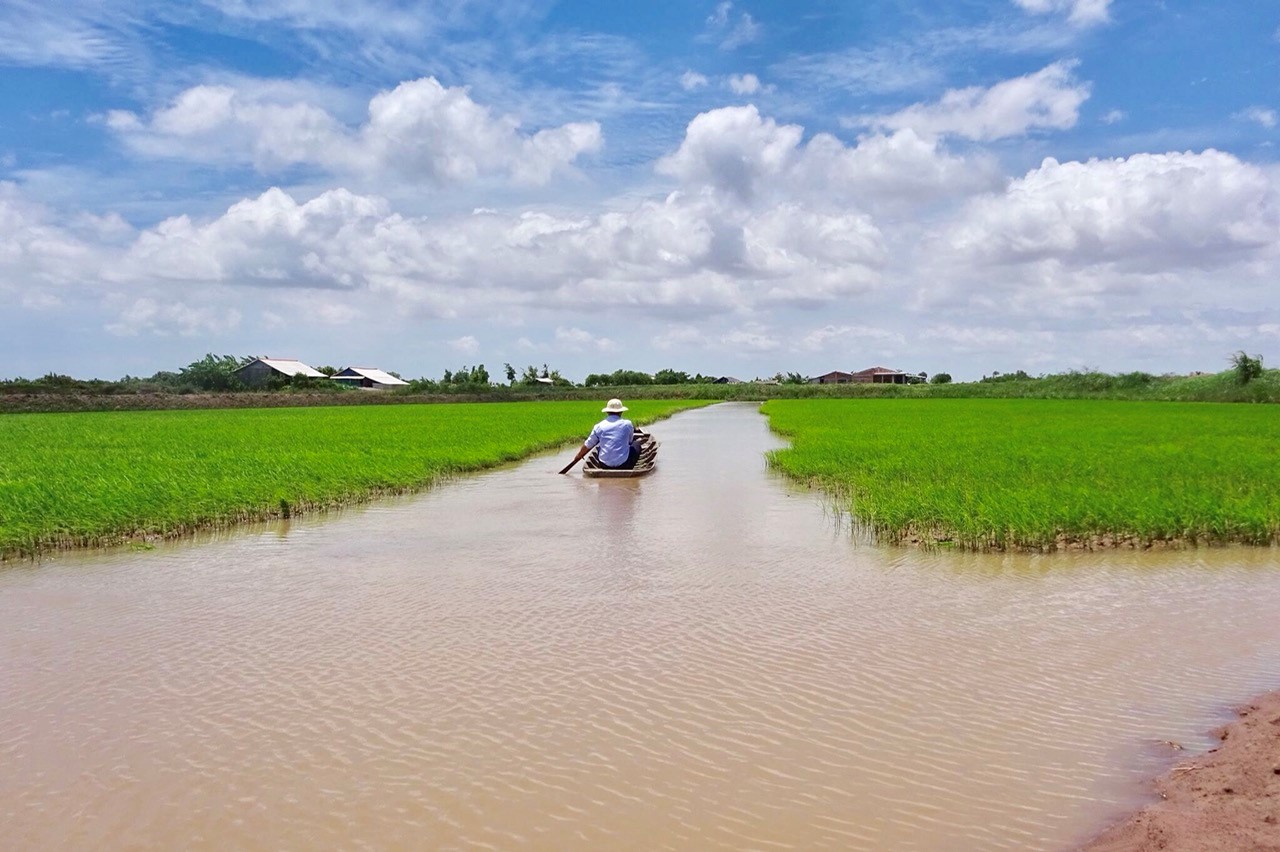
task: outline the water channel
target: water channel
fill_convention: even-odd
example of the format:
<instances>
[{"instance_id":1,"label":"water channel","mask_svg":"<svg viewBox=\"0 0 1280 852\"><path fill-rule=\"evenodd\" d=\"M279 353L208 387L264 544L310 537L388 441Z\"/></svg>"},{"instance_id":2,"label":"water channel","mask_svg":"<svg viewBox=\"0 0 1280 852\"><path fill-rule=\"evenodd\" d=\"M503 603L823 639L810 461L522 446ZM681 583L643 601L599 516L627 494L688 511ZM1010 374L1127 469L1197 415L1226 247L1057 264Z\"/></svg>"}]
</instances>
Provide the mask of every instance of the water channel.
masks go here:
<instances>
[{"instance_id":1,"label":"water channel","mask_svg":"<svg viewBox=\"0 0 1280 852\"><path fill-rule=\"evenodd\" d=\"M1145 781L1178 757L1165 740L1201 751L1230 706L1280 684L1280 552L1245 548L1037 555L960 554L874 546L858 540L818 496L791 487L766 469L762 453L781 445L753 406L727 404L683 414L651 428L663 444L658 473L644 480L600 481L554 475L568 451L367 507L164 545L153 551L78 554L0 567L0 810L5 849L374 848L1023 850L1070 848L1149 795Z\"/></svg>"}]
</instances>

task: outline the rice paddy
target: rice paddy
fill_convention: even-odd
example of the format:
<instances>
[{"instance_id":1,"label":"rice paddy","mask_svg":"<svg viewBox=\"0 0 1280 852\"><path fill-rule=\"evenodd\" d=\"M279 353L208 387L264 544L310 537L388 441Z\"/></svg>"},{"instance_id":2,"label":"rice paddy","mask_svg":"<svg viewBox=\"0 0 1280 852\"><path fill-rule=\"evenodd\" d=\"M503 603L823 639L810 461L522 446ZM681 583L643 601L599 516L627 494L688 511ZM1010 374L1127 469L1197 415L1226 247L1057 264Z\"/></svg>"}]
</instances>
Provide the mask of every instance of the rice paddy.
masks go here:
<instances>
[{"instance_id":1,"label":"rice paddy","mask_svg":"<svg viewBox=\"0 0 1280 852\"><path fill-rule=\"evenodd\" d=\"M600 417L597 401L266 409L6 415L0 421L0 554L30 553L52 546L107 543L138 535L172 535L196 528L291 514L310 509L366 500L374 494L423 488L445 477L511 461L582 438ZM704 403L672 400L628 403L633 421L646 422Z\"/></svg>"},{"instance_id":2,"label":"rice paddy","mask_svg":"<svg viewBox=\"0 0 1280 852\"><path fill-rule=\"evenodd\" d=\"M885 541L914 541L977 548L1088 546L1120 543L1138 546L1170 542L1275 542L1280 536L1280 408L1268 405L1203 404L1007 399L847 400L773 400L763 406L773 429L792 440L792 448L772 454L771 463L786 474L831 492L836 502Z\"/></svg>"}]
</instances>

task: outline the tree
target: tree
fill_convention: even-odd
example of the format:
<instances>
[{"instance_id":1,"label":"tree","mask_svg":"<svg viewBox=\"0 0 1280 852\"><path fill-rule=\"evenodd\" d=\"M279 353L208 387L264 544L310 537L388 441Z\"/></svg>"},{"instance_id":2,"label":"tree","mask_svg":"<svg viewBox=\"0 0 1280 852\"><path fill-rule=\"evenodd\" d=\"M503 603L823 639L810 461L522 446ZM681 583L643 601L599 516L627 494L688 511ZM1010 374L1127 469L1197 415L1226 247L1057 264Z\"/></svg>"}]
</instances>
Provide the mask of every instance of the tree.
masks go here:
<instances>
[{"instance_id":1,"label":"tree","mask_svg":"<svg viewBox=\"0 0 1280 852\"><path fill-rule=\"evenodd\" d=\"M203 390L212 391L222 391L242 388L244 386L234 374L235 370L254 359L250 357L240 358L230 355L219 356L209 353L203 358L180 369L179 374L182 382Z\"/></svg>"},{"instance_id":2,"label":"tree","mask_svg":"<svg viewBox=\"0 0 1280 852\"><path fill-rule=\"evenodd\" d=\"M660 385L664 385L687 384L691 382L691 378L687 372L679 371L672 369L663 369L656 372L652 378L652 383Z\"/></svg>"},{"instance_id":3,"label":"tree","mask_svg":"<svg viewBox=\"0 0 1280 852\"><path fill-rule=\"evenodd\" d=\"M1251 357L1241 349L1231 357L1231 363L1238 383L1242 385L1248 384L1251 380L1261 377L1263 370L1263 360L1260 354Z\"/></svg>"},{"instance_id":4,"label":"tree","mask_svg":"<svg viewBox=\"0 0 1280 852\"><path fill-rule=\"evenodd\" d=\"M337 369L331 366L326 365L316 368L317 371L327 376L331 377L339 372Z\"/></svg>"},{"instance_id":5,"label":"tree","mask_svg":"<svg viewBox=\"0 0 1280 852\"><path fill-rule=\"evenodd\" d=\"M936 373L929 379L930 383L937 384L948 384L952 382L952 377L949 373L943 372Z\"/></svg>"},{"instance_id":6,"label":"tree","mask_svg":"<svg viewBox=\"0 0 1280 852\"><path fill-rule=\"evenodd\" d=\"M509 363L504 363L504 370L508 383L509 384L514 385L516 380L516 372L514 367Z\"/></svg>"}]
</instances>

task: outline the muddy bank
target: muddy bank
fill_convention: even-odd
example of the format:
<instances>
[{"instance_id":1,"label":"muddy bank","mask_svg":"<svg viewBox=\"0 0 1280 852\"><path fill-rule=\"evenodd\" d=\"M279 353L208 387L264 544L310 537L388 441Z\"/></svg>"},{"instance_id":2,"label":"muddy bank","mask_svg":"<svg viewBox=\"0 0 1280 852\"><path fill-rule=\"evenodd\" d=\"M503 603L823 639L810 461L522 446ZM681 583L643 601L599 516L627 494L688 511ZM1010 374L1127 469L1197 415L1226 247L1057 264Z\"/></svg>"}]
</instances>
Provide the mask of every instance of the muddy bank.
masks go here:
<instances>
[{"instance_id":1,"label":"muddy bank","mask_svg":"<svg viewBox=\"0 0 1280 852\"><path fill-rule=\"evenodd\" d=\"M1156 782L1155 788L1161 800L1115 826L1082 848L1086 852L1144 852L1148 850L1211 852L1218 850L1280 850L1280 690L1259 699L1238 710L1239 719L1216 732L1222 744L1197 758L1180 763Z\"/></svg>"}]
</instances>

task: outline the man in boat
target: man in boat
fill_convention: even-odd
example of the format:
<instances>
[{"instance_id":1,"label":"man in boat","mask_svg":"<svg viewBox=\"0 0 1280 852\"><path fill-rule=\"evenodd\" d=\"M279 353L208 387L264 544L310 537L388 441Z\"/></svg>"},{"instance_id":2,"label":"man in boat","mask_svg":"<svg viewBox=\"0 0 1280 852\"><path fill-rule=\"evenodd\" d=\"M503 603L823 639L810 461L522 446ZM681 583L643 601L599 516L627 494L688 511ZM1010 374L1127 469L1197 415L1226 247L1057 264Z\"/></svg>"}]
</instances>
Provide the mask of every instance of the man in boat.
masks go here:
<instances>
[{"instance_id":1,"label":"man in boat","mask_svg":"<svg viewBox=\"0 0 1280 852\"><path fill-rule=\"evenodd\" d=\"M596 424L566 471L583 458L594 448L598 447L598 460L602 466L613 469L634 469L640 455L641 442L635 435L635 428L632 422L622 417L622 413L628 410L618 398L612 398L601 411L606 414L606 418Z\"/></svg>"}]
</instances>

